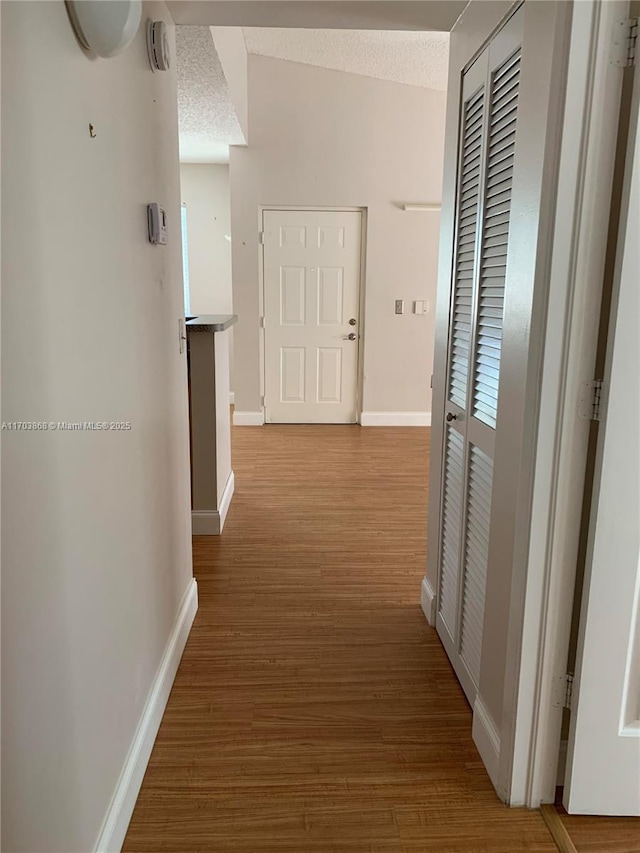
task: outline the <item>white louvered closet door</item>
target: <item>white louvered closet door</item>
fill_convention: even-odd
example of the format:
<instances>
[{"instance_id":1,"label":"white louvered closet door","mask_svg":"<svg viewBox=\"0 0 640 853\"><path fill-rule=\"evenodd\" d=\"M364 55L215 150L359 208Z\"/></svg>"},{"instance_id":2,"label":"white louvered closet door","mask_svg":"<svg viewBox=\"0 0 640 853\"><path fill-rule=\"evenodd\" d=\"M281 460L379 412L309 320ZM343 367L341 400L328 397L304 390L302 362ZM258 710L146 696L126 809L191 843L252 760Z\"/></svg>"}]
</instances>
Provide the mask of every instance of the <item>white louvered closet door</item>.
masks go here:
<instances>
[{"instance_id":1,"label":"white louvered closet door","mask_svg":"<svg viewBox=\"0 0 640 853\"><path fill-rule=\"evenodd\" d=\"M437 629L471 704L475 698L479 682L491 519L494 449L499 396L504 308L508 287L508 251L517 130L522 19L518 12L463 76L454 256L451 295L448 367L444 433L442 495L440 526Z\"/></svg>"}]
</instances>

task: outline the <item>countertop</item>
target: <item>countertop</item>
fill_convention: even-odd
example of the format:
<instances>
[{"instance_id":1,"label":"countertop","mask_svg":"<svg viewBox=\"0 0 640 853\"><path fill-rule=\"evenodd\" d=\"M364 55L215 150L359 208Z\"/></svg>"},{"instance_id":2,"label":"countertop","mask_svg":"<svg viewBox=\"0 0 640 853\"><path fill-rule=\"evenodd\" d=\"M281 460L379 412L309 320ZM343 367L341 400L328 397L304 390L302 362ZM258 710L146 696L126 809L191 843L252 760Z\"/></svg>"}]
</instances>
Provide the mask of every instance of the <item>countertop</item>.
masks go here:
<instances>
[{"instance_id":1,"label":"countertop","mask_svg":"<svg viewBox=\"0 0 640 853\"><path fill-rule=\"evenodd\" d=\"M189 332L219 332L224 331L233 325L237 322L237 315L200 315L186 318L186 327Z\"/></svg>"}]
</instances>

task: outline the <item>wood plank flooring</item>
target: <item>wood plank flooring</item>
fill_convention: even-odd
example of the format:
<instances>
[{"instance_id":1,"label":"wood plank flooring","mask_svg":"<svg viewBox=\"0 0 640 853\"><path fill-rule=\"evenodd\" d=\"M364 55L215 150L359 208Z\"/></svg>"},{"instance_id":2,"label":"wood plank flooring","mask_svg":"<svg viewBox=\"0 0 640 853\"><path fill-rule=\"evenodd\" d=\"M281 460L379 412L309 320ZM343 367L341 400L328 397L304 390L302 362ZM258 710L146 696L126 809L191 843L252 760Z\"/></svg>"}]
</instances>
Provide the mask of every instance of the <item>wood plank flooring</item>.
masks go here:
<instances>
[{"instance_id":1,"label":"wood plank flooring","mask_svg":"<svg viewBox=\"0 0 640 853\"><path fill-rule=\"evenodd\" d=\"M418 603L425 562L428 430L311 426L235 427L233 445L236 490L223 536L194 539L194 559L200 605L158 736L124 846L125 853L227 853L399 853L406 851L429 853L553 853L555 847L539 812L506 809L497 799L471 739L471 712L434 631L427 625Z\"/></svg>"},{"instance_id":2,"label":"wood plank flooring","mask_svg":"<svg viewBox=\"0 0 640 853\"><path fill-rule=\"evenodd\" d=\"M568 815L562 806L556 803L555 808L578 853L640 853L640 818L630 818Z\"/></svg>"}]
</instances>

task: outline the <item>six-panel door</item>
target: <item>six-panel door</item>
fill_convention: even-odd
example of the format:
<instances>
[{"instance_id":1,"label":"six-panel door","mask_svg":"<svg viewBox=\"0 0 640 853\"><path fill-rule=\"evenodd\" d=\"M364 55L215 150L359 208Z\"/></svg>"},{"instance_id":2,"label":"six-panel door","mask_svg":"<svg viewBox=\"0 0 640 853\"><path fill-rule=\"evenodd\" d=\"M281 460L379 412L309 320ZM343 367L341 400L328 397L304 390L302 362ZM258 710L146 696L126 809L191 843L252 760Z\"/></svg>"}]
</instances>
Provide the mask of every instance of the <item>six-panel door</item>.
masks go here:
<instances>
[{"instance_id":1,"label":"six-panel door","mask_svg":"<svg viewBox=\"0 0 640 853\"><path fill-rule=\"evenodd\" d=\"M357 418L357 384L360 323L359 303L362 217L360 212L266 210L263 214L264 237L265 419L266 423L355 423Z\"/></svg>"}]
</instances>

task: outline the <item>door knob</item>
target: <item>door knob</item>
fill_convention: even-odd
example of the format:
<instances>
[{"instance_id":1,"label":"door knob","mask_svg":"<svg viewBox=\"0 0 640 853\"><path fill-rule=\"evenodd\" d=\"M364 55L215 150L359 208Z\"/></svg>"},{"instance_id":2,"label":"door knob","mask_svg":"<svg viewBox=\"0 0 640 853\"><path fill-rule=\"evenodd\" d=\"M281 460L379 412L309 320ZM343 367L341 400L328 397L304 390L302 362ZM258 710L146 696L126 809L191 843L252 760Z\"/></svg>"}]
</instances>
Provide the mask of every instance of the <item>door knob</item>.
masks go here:
<instances>
[{"instance_id":1,"label":"door knob","mask_svg":"<svg viewBox=\"0 0 640 853\"><path fill-rule=\"evenodd\" d=\"M350 333L350 334L344 337L343 339L346 340L350 340L352 341L356 340L356 336L357 337L355 333Z\"/></svg>"},{"instance_id":2,"label":"door knob","mask_svg":"<svg viewBox=\"0 0 640 853\"><path fill-rule=\"evenodd\" d=\"M454 414L450 412L446 414L446 420L447 422L451 422L457 419L457 415Z\"/></svg>"},{"instance_id":3,"label":"door knob","mask_svg":"<svg viewBox=\"0 0 640 853\"><path fill-rule=\"evenodd\" d=\"M354 326L355 326L357 322L355 318L351 318L349 321L349 325Z\"/></svg>"}]
</instances>

